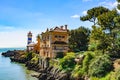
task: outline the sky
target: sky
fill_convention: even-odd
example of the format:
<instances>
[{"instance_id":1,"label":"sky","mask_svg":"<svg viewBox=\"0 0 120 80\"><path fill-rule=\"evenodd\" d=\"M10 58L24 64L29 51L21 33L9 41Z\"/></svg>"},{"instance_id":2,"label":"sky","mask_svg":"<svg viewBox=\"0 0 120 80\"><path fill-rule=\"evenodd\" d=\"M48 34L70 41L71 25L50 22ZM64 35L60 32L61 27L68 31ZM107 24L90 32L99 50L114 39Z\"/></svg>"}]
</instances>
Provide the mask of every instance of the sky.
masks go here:
<instances>
[{"instance_id":1,"label":"sky","mask_svg":"<svg viewBox=\"0 0 120 80\"><path fill-rule=\"evenodd\" d=\"M92 23L88 22L84 22L80 21L80 16L86 15L88 10L94 7L101 6L107 7L107 8L111 9L115 8L117 4L116 0L0 0L0 48L15 47L26 47L27 43L27 34L30 30L33 34L33 41L36 42L36 38L37 34L42 34L40 33L46 31L47 28L52 28L57 26L66 25L66 24L68 25L68 29L75 29L81 26L84 26L88 28L91 28Z\"/></svg>"}]
</instances>

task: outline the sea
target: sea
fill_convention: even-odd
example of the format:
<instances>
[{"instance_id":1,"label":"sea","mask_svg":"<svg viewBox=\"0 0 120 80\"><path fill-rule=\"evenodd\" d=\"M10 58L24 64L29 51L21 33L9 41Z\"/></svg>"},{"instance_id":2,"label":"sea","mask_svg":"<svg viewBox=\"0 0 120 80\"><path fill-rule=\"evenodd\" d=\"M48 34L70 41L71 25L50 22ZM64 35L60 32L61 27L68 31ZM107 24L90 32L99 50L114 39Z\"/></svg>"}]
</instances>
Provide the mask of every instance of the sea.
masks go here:
<instances>
[{"instance_id":1,"label":"sea","mask_svg":"<svg viewBox=\"0 0 120 80\"><path fill-rule=\"evenodd\" d=\"M9 50L23 50L26 48L0 48L0 80L39 80L37 78L30 76L37 73L35 71L27 70L27 69L24 64L22 64L15 62L11 62L11 61L9 57L5 57L1 55L3 51L4 52L5 52Z\"/></svg>"}]
</instances>

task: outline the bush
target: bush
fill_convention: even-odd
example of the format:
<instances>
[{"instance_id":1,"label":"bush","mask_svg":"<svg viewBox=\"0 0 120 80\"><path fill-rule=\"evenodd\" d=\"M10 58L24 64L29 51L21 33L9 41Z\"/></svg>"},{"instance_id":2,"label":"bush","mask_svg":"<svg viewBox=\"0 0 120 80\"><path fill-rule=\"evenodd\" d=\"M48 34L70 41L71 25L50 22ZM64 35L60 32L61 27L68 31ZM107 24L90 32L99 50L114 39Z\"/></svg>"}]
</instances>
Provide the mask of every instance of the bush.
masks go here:
<instances>
[{"instance_id":1,"label":"bush","mask_svg":"<svg viewBox=\"0 0 120 80\"><path fill-rule=\"evenodd\" d=\"M113 71L110 78L112 78L109 80L120 80L120 68L118 69L114 72Z\"/></svg>"},{"instance_id":2,"label":"bush","mask_svg":"<svg viewBox=\"0 0 120 80\"><path fill-rule=\"evenodd\" d=\"M39 59L37 55L35 55L31 60L32 63L36 63L36 65L39 61Z\"/></svg>"},{"instance_id":3,"label":"bush","mask_svg":"<svg viewBox=\"0 0 120 80\"><path fill-rule=\"evenodd\" d=\"M101 55L103 56L99 56L94 59L93 60L89 67L89 75L95 77L103 77L109 72L113 69L112 62L110 59L111 58L107 55Z\"/></svg>"},{"instance_id":4,"label":"bush","mask_svg":"<svg viewBox=\"0 0 120 80\"><path fill-rule=\"evenodd\" d=\"M94 57L94 53L89 51L85 52L84 51L85 58L83 60L82 65L76 65L73 71L72 72L72 77L76 79L83 77L86 75L87 75L89 67L91 61Z\"/></svg>"},{"instance_id":5,"label":"bush","mask_svg":"<svg viewBox=\"0 0 120 80\"><path fill-rule=\"evenodd\" d=\"M120 80L120 69L118 69L115 73L115 78L116 80Z\"/></svg>"},{"instance_id":6,"label":"bush","mask_svg":"<svg viewBox=\"0 0 120 80\"><path fill-rule=\"evenodd\" d=\"M32 52L28 52L27 54L26 52L26 58L27 60L31 60L32 58Z\"/></svg>"},{"instance_id":7,"label":"bush","mask_svg":"<svg viewBox=\"0 0 120 80\"><path fill-rule=\"evenodd\" d=\"M72 77L74 78L79 77L79 70L81 69L81 65L75 65L75 67L73 71L72 72Z\"/></svg>"},{"instance_id":8,"label":"bush","mask_svg":"<svg viewBox=\"0 0 120 80\"><path fill-rule=\"evenodd\" d=\"M75 67L75 59L74 61L75 57L75 54L73 53L67 53L66 57L65 55L61 60L60 58L60 64L59 62L60 68L61 69L66 71L70 71L74 69L73 68Z\"/></svg>"},{"instance_id":9,"label":"bush","mask_svg":"<svg viewBox=\"0 0 120 80\"><path fill-rule=\"evenodd\" d=\"M32 52L27 52L29 53L25 53L27 54L25 55L27 60L29 61L30 60L34 57L36 56L36 54Z\"/></svg>"},{"instance_id":10,"label":"bush","mask_svg":"<svg viewBox=\"0 0 120 80\"><path fill-rule=\"evenodd\" d=\"M83 72L88 73L89 66L91 61L94 57L94 53L89 51L84 53L85 55L85 57L82 64L83 68L82 66L83 69Z\"/></svg>"}]
</instances>

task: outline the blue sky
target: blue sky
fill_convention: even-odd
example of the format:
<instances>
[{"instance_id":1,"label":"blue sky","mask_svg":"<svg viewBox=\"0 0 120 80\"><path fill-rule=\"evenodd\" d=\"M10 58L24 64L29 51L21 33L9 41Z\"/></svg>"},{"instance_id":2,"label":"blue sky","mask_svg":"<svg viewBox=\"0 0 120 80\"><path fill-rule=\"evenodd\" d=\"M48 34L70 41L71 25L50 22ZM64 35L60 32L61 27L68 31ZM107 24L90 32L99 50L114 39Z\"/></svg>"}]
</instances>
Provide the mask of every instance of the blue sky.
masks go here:
<instances>
[{"instance_id":1,"label":"blue sky","mask_svg":"<svg viewBox=\"0 0 120 80\"><path fill-rule=\"evenodd\" d=\"M97 6L104 6L110 9L115 8L117 4L116 0L0 0L0 47L25 47L27 42L27 38L26 36L28 31L32 31L33 35L33 39L35 43L35 38L37 34L41 33L41 32L46 30L46 28L50 28L67 24L69 29L74 29L79 27L80 26L84 26L90 28L92 24L92 23L80 21L79 17L85 15L87 10Z\"/></svg>"}]
</instances>

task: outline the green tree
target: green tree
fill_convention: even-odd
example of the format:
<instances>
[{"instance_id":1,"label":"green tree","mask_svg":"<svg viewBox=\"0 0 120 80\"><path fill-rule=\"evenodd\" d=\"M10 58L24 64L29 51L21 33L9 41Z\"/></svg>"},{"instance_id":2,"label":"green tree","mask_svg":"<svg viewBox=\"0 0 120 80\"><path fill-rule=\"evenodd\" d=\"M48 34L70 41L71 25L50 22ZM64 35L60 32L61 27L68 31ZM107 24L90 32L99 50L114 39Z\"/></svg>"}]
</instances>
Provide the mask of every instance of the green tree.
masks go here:
<instances>
[{"instance_id":1,"label":"green tree","mask_svg":"<svg viewBox=\"0 0 120 80\"><path fill-rule=\"evenodd\" d=\"M109 11L110 10L104 7L100 6L99 7L95 7L91 9L90 8L87 12L87 15L85 16L80 17L80 20L85 21L89 21L94 23L95 26L97 23L97 17L100 15Z\"/></svg>"},{"instance_id":2,"label":"green tree","mask_svg":"<svg viewBox=\"0 0 120 80\"><path fill-rule=\"evenodd\" d=\"M76 52L81 51L86 51L88 47L89 38L90 32L91 31L87 28L83 27L79 27L78 29L72 30L70 32L69 45L69 46L71 50Z\"/></svg>"},{"instance_id":3,"label":"green tree","mask_svg":"<svg viewBox=\"0 0 120 80\"><path fill-rule=\"evenodd\" d=\"M117 7L120 11L120 4L118 4ZM120 0L117 0L118 3L120 3Z\"/></svg>"},{"instance_id":4,"label":"green tree","mask_svg":"<svg viewBox=\"0 0 120 80\"><path fill-rule=\"evenodd\" d=\"M118 38L118 34L120 31L119 32L120 28L120 24L119 22L120 20L119 15L117 11L118 10L112 9L114 10L110 10L106 12L104 12L101 14L97 16L97 21L98 25L96 26L92 26L92 32L91 30L90 40L89 45L90 43L89 48L89 50L102 50L104 54L106 52L112 54L116 54L120 52L119 48L120 48L119 44L118 46L117 44L119 40L117 40Z\"/></svg>"},{"instance_id":5,"label":"green tree","mask_svg":"<svg viewBox=\"0 0 120 80\"><path fill-rule=\"evenodd\" d=\"M91 32L89 46L89 50L95 51L96 50L102 50L103 53L105 53L105 52L111 44L111 38L107 35L106 34L101 27L92 26L93 30Z\"/></svg>"},{"instance_id":6,"label":"green tree","mask_svg":"<svg viewBox=\"0 0 120 80\"><path fill-rule=\"evenodd\" d=\"M111 34L114 38L116 36L113 35L113 31L117 26L115 24L114 18L118 16L118 14L116 10L114 8L114 10L101 14L103 15L98 16L98 23L102 28L104 30L108 32L109 34L110 32L110 36Z\"/></svg>"},{"instance_id":7,"label":"green tree","mask_svg":"<svg viewBox=\"0 0 120 80\"><path fill-rule=\"evenodd\" d=\"M109 52L111 57L114 57L119 58L120 56L120 31L117 31L117 37L118 38L114 39L113 45L110 47L109 48Z\"/></svg>"},{"instance_id":8,"label":"green tree","mask_svg":"<svg viewBox=\"0 0 120 80\"><path fill-rule=\"evenodd\" d=\"M112 38L111 42L112 40L111 47L109 47L109 53L111 53L110 56L113 57L120 57L119 54L120 56L120 14L116 12L118 11L116 10L112 10L110 15L110 12L109 14L109 18L112 17L112 20L108 20L113 24L115 25L113 26L112 24L113 28L111 30L110 34L112 35L110 35ZM120 5L118 4L118 9L120 9ZM116 0L118 1L119 4L120 1L120 0ZM113 14L112 15L112 13L113 13ZM109 27L108 28L109 30Z\"/></svg>"},{"instance_id":9,"label":"green tree","mask_svg":"<svg viewBox=\"0 0 120 80\"><path fill-rule=\"evenodd\" d=\"M120 49L120 44L119 43L120 39L119 41L120 37L119 34L120 36L120 25L119 20L120 22L120 16L117 11L117 10L114 9L110 11L99 16L98 18L98 22L101 27L106 34L108 39L109 39L109 42L110 44L108 48L108 51L112 58L114 56L115 57L119 57Z\"/></svg>"},{"instance_id":10,"label":"green tree","mask_svg":"<svg viewBox=\"0 0 120 80\"><path fill-rule=\"evenodd\" d=\"M120 22L119 24L120 20L120 15L114 18L115 26L120 27Z\"/></svg>"}]
</instances>

